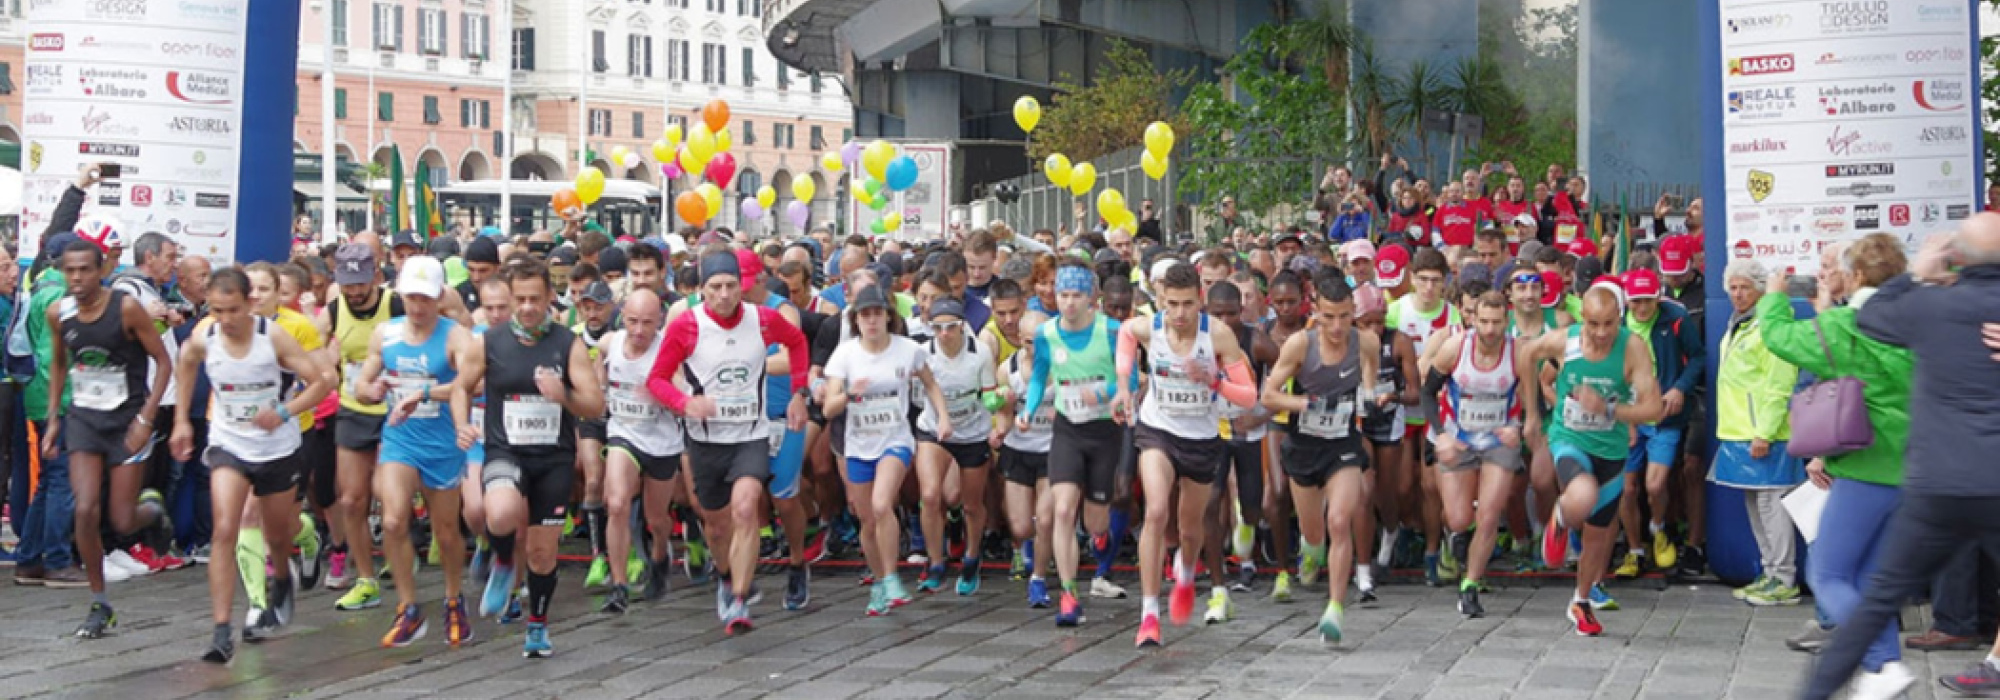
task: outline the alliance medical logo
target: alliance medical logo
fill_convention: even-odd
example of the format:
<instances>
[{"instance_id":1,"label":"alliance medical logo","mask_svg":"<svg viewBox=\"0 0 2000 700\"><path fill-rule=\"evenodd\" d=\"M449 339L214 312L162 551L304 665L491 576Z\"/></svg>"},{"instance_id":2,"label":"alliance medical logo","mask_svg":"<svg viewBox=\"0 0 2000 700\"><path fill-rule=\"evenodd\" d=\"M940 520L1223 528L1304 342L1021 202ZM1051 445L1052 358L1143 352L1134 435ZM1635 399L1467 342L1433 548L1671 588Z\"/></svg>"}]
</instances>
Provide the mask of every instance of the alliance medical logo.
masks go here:
<instances>
[{"instance_id":1,"label":"alliance medical logo","mask_svg":"<svg viewBox=\"0 0 2000 700\"><path fill-rule=\"evenodd\" d=\"M1966 107L1966 81L1961 79L1932 79L1928 80L1917 80L1912 83L1912 94L1915 102L1920 108L1928 111L1947 112L1959 111Z\"/></svg>"}]
</instances>

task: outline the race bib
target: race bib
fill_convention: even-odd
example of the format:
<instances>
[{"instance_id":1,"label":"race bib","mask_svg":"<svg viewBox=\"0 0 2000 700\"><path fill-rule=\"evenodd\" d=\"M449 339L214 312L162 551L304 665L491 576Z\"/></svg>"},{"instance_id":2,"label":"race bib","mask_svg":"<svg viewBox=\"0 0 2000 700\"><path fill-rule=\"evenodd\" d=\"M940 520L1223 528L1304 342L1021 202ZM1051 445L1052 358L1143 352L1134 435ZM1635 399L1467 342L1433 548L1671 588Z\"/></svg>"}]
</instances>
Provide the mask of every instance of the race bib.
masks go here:
<instances>
[{"instance_id":1,"label":"race bib","mask_svg":"<svg viewBox=\"0 0 2000 700\"><path fill-rule=\"evenodd\" d=\"M1505 426L1508 405L1508 399L1504 396L1468 396L1461 399L1457 408L1460 431L1471 433L1488 433Z\"/></svg>"},{"instance_id":2,"label":"race bib","mask_svg":"<svg viewBox=\"0 0 2000 700\"><path fill-rule=\"evenodd\" d=\"M73 366L70 375L72 382L72 398L74 407L103 411L115 410L125 403L129 395L123 367L107 367Z\"/></svg>"},{"instance_id":3,"label":"race bib","mask_svg":"<svg viewBox=\"0 0 2000 700\"><path fill-rule=\"evenodd\" d=\"M344 392L350 396L358 396L358 383L362 373L363 362L346 362L342 366L342 375Z\"/></svg>"},{"instance_id":4,"label":"race bib","mask_svg":"<svg viewBox=\"0 0 2000 700\"><path fill-rule=\"evenodd\" d=\"M977 389L969 389L947 398L947 416L954 433L966 433L979 419L979 414L982 407L979 401Z\"/></svg>"},{"instance_id":5,"label":"race bib","mask_svg":"<svg viewBox=\"0 0 2000 700\"><path fill-rule=\"evenodd\" d=\"M1156 377L1152 381L1153 391L1152 399L1163 413L1175 416L1201 416L1211 413L1213 392L1205 386L1181 377Z\"/></svg>"},{"instance_id":6,"label":"race bib","mask_svg":"<svg viewBox=\"0 0 2000 700\"><path fill-rule=\"evenodd\" d=\"M1110 409L1108 401L1104 399L1107 382L1102 379L1064 381L1058 388L1057 394L1058 406L1061 412L1071 420L1078 423L1110 417Z\"/></svg>"},{"instance_id":7,"label":"race bib","mask_svg":"<svg viewBox=\"0 0 2000 700\"><path fill-rule=\"evenodd\" d=\"M1331 440L1344 439L1349 435L1353 419L1354 405L1352 401L1342 398L1330 406L1324 398L1315 398L1310 400L1307 408L1299 417L1299 433L1312 437Z\"/></svg>"},{"instance_id":8,"label":"race bib","mask_svg":"<svg viewBox=\"0 0 2000 700\"><path fill-rule=\"evenodd\" d=\"M541 396L527 395L509 396L503 406L504 419L503 424L508 442L515 445L550 446L558 444L562 410L560 405Z\"/></svg>"},{"instance_id":9,"label":"race bib","mask_svg":"<svg viewBox=\"0 0 2000 700\"><path fill-rule=\"evenodd\" d=\"M661 414L661 408L650 395L642 394L630 385L613 385L607 394L611 417L622 422L645 423L657 420Z\"/></svg>"},{"instance_id":10,"label":"race bib","mask_svg":"<svg viewBox=\"0 0 2000 700\"><path fill-rule=\"evenodd\" d=\"M485 406L481 405L475 405L470 408L468 414L468 423L483 433L484 429Z\"/></svg>"},{"instance_id":11,"label":"race bib","mask_svg":"<svg viewBox=\"0 0 2000 700\"><path fill-rule=\"evenodd\" d=\"M1031 432L1039 433L1051 429L1055 414L1055 409L1053 405L1045 404L1029 416L1028 426Z\"/></svg>"},{"instance_id":12,"label":"race bib","mask_svg":"<svg viewBox=\"0 0 2000 700\"><path fill-rule=\"evenodd\" d=\"M716 416L707 419L711 422L730 423L754 422L762 418L762 412L757 403L758 395L754 393L737 393L731 394L712 395L716 406Z\"/></svg>"},{"instance_id":13,"label":"race bib","mask_svg":"<svg viewBox=\"0 0 2000 700\"><path fill-rule=\"evenodd\" d=\"M279 388L274 382L255 382L244 384L225 384L214 387L217 400L216 409L224 423L239 431L249 431L254 429L254 419L260 410L277 407L279 399Z\"/></svg>"},{"instance_id":14,"label":"race bib","mask_svg":"<svg viewBox=\"0 0 2000 700\"><path fill-rule=\"evenodd\" d=\"M851 431L861 434L879 435L888 433L906 420L902 405L893 394L865 398L852 402L848 410L851 414L849 426Z\"/></svg>"},{"instance_id":15,"label":"race bib","mask_svg":"<svg viewBox=\"0 0 2000 700\"><path fill-rule=\"evenodd\" d=\"M385 375L390 387L390 406L398 405L410 396L427 392L434 383L430 377ZM439 402L420 401L408 417L412 419L431 419L440 415Z\"/></svg>"},{"instance_id":16,"label":"race bib","mask_svg":"<svg viewBox=\"0 0 2000 700\"><path fill-rule=\"evenodd\" d=\"M1585 410L1579 401L1572 397L1564 397L1561 418L1563 425L1570 429L1581 432L1603 432L1612 430L1617 424L1611 410L1599 413L1593 413Z\"/></svg>"},{"instance_id":17,"label":"race bib","mask_svg":"<svg viewBox=\"0 0 2000 700\"><path fill-rule=\"evenodd\" d=\"M1579 229L1579 225L1574 223L1558 223L1555 228L1555 239L1559 245L1566 245L1570 243L1575 239Z\"/></svg>"}]
</instances>

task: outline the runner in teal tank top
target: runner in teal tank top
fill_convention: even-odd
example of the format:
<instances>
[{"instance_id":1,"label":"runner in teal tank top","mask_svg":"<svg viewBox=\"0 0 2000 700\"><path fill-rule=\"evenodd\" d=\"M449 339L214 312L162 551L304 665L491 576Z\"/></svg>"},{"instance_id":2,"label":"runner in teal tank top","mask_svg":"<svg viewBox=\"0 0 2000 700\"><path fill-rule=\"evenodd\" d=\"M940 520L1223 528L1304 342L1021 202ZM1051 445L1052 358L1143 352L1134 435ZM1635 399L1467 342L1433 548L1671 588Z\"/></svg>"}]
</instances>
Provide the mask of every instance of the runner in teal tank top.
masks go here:
<instances>
[{"instance_id":1,"label":"runner in teal tank top","mask_svg":"<svg viewBox=\"0 0 2000 700\"><path fill-rule=\"evenodd\" d=\"M1517 370L1527 376L1545 359L1563 362L1555 384L1556 406L1547 434L1561 495L1544 534L1544 558L1559 567L1566 553L1568 526L1582 522L1585 528L1574 597L1567 614L1578 635L1595 636L1603 631L1590 606L1589 589L1602 578L1608 565L1619 498L1623 488L1623 465L1628 449L1628 429L1658 419L1663 412L1660 392L1644 342L1632 342L1623 325L1622 301L1611 290L1599 288L1585 294L1582 324L1523 344L1517 355ZM1527 435L1534 436L1543 430L1539 391L1522 392Z\"/></svg>"}]
</instances>

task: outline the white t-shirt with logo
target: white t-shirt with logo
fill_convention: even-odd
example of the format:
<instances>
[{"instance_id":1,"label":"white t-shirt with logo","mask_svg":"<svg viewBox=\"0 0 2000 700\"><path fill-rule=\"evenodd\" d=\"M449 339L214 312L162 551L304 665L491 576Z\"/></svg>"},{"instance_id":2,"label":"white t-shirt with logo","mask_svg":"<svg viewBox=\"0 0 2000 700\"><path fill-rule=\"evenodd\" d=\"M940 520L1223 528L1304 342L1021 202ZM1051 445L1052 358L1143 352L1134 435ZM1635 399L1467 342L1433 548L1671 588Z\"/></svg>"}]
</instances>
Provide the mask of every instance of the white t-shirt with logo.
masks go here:
<instances>
[{"instance_id":1,"label":"white t-shirt with logo","mask_svg":"<svg viewBox=\"0 0 2000 700\"><path fill-rule=\"evenodd\" d=\"M901 336L891 336L889 345L880 353L868 353L859 338L841 343L824 368L825 377L842 379L850 396L844 412L846 458L865 460L880 459L890 448L899 447L914 450L915 442L909 419L913 391L912 379L928 362L928 353L920 344ZM865 391L856 392L853 385L865 378Z\"/></svg>"}]
</instances>

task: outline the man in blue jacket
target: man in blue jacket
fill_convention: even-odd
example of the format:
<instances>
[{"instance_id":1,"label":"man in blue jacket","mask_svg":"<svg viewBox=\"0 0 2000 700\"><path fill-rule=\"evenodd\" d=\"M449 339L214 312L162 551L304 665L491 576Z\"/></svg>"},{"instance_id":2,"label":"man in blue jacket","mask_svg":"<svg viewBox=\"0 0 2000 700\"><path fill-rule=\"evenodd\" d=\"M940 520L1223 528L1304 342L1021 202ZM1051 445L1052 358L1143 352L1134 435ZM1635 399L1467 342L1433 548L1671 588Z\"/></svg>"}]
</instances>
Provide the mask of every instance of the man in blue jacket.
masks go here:
<instances>
[{"instance_id":1,"label":"man in blue jacket","mask_svg":"<svg viewBox=\"0 0 2000 700\"><path fill-rule=\"evenodd\" d=\"M1678 554L1664 527L1669 510L1671 470L1682 445L1688 423L1690 399L1705 376L1705 349L1700 324L1690 321L1687 309L1671 299L1662 299L1662 282L1656 271L1642 267L1625 273L1625 288L1628 299L1627 328L1648 340L1667 415L1657 424L1638 426L1636 440L1625 469L1628 475L1644 473L1645 497L1651 518L1645 530L1641 530L1640 490L1627 488L1621 506L1621 516L1629 551L1615 573L1621 577L1637 576L1647 551L1645 537L1651 537L1653 564L1660 570L1672 570ZM1636 476L1628 476L1628 483L1636 481Z\"/></svg>"}]
</instances>

